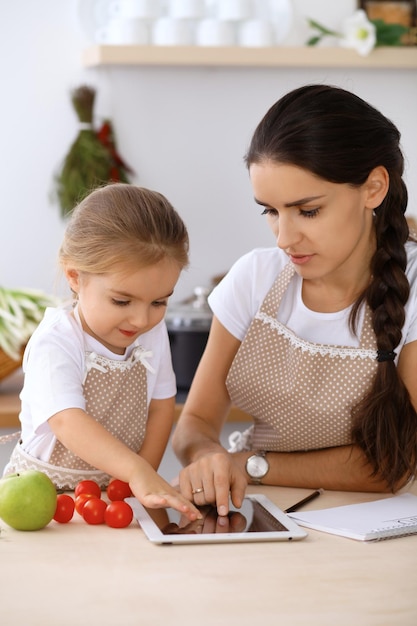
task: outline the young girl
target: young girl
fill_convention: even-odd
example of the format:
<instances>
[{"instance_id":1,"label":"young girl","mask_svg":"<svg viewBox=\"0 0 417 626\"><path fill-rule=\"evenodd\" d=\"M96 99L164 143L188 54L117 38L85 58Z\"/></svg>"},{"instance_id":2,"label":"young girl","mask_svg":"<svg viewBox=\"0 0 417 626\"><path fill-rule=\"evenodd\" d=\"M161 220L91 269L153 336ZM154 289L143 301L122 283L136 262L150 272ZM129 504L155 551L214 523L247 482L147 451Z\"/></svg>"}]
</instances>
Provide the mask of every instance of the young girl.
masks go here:
<instances>
[{"instance_id":1,"label":"young girl","mask_svg":"<svg viewBox=\"0 0 417 626\"><path fill-rule=\"evenodd\" d=\"M407 191L402 179L403 163L398 129L377 110L352 93L331 86L311 85L294 90L273 105L255 130L246 158L255 199L276 239L277 248L255 250L239 260L209 298L214 315L210 336L174 436L173 446L186 467L179 475L182 493L199 504L216 501L220 515L227 511L229 492L238 507L248 483L358 491L394 491L416 475L417 452L417 245L410 238L406 219ZM220 446L219 434L232 402L254 418L253 428L235 438L230 453Z\"/></svg>"},{"instance_id":2,"label":"young girl","mask_svg":"<svg viewBox=\"0 0 417 626\"><path fill-rule=\"evenodd\" d=\"M168 300L173 292L181 271L188 263L188 235L184 224L175 210L161 194L131 185L115 184L96 190L80 203L71 216L60 251L60 262L74 297L74 307L47 309L43 320L29 341L24 358L24 385L21 395L21 439L12 454L6 473L32 468L45 472L59 489L73 489L81 479L94 479L104 488L112 476L129 483L134 495L147 507L171 506L181 511L191 520L199 516L195 507L156 473L168 441L173 421L176 389L164 316Z\"/></svg>"}]
</instances>

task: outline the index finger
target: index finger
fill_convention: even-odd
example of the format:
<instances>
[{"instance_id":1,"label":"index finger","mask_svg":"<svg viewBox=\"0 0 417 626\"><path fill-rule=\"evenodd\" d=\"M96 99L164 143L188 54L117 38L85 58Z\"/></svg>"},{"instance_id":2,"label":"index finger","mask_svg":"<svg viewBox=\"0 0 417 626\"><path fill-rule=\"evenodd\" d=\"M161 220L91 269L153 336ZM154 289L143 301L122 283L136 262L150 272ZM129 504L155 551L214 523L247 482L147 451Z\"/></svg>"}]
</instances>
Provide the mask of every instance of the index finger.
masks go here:
<instances>
[{"instance_id":1,"label":"index finger","mask_svg":"<svg viewBox=\"0 0 417 626\"><path fill-rule=\"evenodd\" d=\"M225 477L224 475L218 474L214 476L214 481L216 493L216 504L219 515L227 515L229 511L229 497L236 508L240 508L242 504L245 495L247 484L245 477L238 472L234 472L232 467L230 471L230 476Z\"/></svg>"},{"instance_id":2,"label":"index finger","mask_svg":"<svg viewBox=\"0 0 417 626\"><path fill-rule=\"evenodd\" d=\"M227 516L229 512L229 506L231 486L229 475L229 472L222 472L222 468L217 468L214 472L213 481L215 493L215 499L217 510L218 515L223 516Z\"/></svg>"}]
</instances>

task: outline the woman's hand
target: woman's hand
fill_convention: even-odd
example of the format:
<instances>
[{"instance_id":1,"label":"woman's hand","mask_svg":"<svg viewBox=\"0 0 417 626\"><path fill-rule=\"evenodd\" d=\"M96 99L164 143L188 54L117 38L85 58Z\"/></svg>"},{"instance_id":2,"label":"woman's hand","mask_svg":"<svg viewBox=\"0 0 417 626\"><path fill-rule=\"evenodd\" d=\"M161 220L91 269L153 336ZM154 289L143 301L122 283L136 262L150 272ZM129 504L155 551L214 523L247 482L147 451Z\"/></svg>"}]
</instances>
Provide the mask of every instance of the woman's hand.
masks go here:
<instances>
[{"instance_id":1,"label":"woman's hand","mask_svg":"<svg viewBox=\"0 0 417 626\"><path fill-rule=\"evenodd\" d=\"M247 485L247 479L243 469L237 463L235 457L225 451L217 451L203 455L196 461L182 469L179 475L179 484L181 492L187 499L192 500L199 506L207 504L216 504L218 515L225 516L229 513L229 495L236 509L241 507Z\"/></svg>"}]
</instances>

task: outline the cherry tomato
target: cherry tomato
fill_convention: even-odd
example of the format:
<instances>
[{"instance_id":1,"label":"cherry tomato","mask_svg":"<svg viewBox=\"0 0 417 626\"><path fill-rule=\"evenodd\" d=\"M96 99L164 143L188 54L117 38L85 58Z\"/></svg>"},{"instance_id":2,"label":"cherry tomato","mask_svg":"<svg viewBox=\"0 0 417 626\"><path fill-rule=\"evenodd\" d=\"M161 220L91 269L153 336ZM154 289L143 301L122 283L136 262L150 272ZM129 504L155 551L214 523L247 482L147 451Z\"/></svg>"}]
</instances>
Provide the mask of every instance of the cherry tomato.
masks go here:
<instances>
[{"instance_id":1,"label":"cherry tomato","mask_svg":"<svg viewBox=\"0 0 417 626\"><path fill-rule=\"evenodd\" d=\"M133 518L133 511L129 504L123 501L112 501L107 507L105 511L104 518L105 523L109 526L113 528L123 528L128 526L131 522Z\"/></svg>"},{"instance_id":2,"label":"cherry tomato","mask_svg":"<svg viewBox=\"0 0 417 626\"><path fill-rule=\"evenodd\" d=\"M119 501L123 500L128 497L132 496L132 492L128 483L125 482L118 479L113 479L109 484L106 491L108 496L109 500L114 501Z\"/></svg>"},{"instance_id":3,"label":"cherry tomato","mask_svg":"<svg viewBox=\"0 0 417 626\"><path fill-rule=\"evenodd\" d=\"M85 493L80 493L75 499L75 508L78 514L79 513L82 517L82 514L83 508L86 502L91 499L100 499L95 496L96 495Z\"/></svg>"},{"instance_id":4,"label":"cherry tomato","mask_svg":"<svg viewBox=\"0 0 417 626\"><path fill-rule=\"evenodd\" d=\"M82 516L85 521L89 524L93 525L100 524L104 524L104 518L107 504L104 500L96 498L89 498L84 504L82 511Z\"/></svg>"},{"instance_id":5,"label":"cherry tomato","mask_svg":"<svg viewBox=\"0 0 417 626\"><path fill-rule=\"evenodd\" d=\"M91 494L95 495L97 498L101 498L101 489L97 482L90 480L84 480L79 482L75 488L74 493L75 498L82 493Z\"/></svg>"},{"instance_id":6,"label":"cherry tomato","mask_svg":"<svg viewBox=\"0 0 417 626\"><path fill-rule=\"evenodd\" d=\"M55 513L53 519L59 523L68 523L72 518L74 513L75 505L74 499L68 494L61 493L57 495L57 504Z\"/></svg>"}]
</instances>

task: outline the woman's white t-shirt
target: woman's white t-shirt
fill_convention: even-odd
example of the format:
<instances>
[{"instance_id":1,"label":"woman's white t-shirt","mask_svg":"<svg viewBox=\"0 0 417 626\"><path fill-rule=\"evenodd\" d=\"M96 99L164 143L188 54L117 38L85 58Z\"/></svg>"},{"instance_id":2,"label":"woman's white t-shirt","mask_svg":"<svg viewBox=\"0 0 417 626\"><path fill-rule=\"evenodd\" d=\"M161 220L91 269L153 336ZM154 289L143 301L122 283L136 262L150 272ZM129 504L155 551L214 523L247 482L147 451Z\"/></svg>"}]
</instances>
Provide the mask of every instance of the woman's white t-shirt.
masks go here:
<instances>
[{"instance_id":1,"label":"woman's white t-shirt","mask_svg":"<svg viewBox=\"0 0 417 626\"><path fill-rule=\"evenodd\" d=\"M214 314L228 331L239 340L243 340L251 323L263 301L278 275L289 261L287 255L278 248L257 248L242 257L235 263L225 277L209 296L209 304ZM358 331L355 335L350 329L349 318L351 307L334 313L320 313L307 309L302 300L302 278L296 274L284 295L276 318L299 337L307 341L319 344L358 347L363 314L358 321ZM417 340L417 245L409 241L406 245L408 260L406 273L410 284L410 295L405 308L406 315L402 339L396 350L398 356L404 344Z\"/></svg>"}]
</instances>

